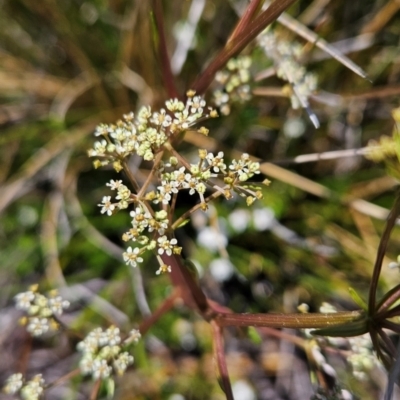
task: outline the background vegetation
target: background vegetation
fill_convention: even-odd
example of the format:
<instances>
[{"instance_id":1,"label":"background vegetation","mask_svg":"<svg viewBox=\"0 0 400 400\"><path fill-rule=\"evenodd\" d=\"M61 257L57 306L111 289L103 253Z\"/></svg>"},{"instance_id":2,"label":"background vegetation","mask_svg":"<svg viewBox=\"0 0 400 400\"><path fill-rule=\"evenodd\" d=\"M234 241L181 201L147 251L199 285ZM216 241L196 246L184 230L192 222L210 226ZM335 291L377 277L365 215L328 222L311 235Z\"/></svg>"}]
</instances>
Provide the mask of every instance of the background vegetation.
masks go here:
<instances>
[{"instance_id":1,"label":"background vegetation","mask_svg":"<svg viewBox=\"0 0 400 400\"><path fill-rule=\"evenodd\" d=\"M147 103L159 107L169 96L163 80L164 66L155 45L151 1L85 0L54 1L2 0L0 4L0 264L0 343L1 347L0 380L17 370L44 374L50 381L70 371L78 362L72 345L63 334L49 341L30 340L18 324L18 314L12 306L12 297L37 281L44 289L57 287L73 304L63 322L84 333L99 325L131 326L157 307L171 290L168 276L155 276L158 266L150 257L139 271L123 265L121 236L130 220L122 213L106 219L96 207L105 193L105 182L118 176L111 170L94 170L85 150L92 146L94 129L100 122L111 122ZM273 182L255 208L248 208L240 201L221 201L208 211L207 217L199 215L178 234L186 255L201 265L203 286L209 296L238 312L296 311L298 304L307 303L315 311L325 300L346 311L356 308L348 293L349 285L366 297L381 232L398 183L383 167L356 155L341 157L343 150L363 148L372 139L391 134L394 127L391 111L399 105L400 58L399 41L400 28L399 1L388 0L343 1L316 0L296 2L287 12L344 53L365 70L371 81L362 78L276 22L273 26L284 40L304 45L303 65L318 77L318 91L309 100L322 125L316 130L303 109L294 110L281 88L287 83L273 76L252 84L254 95L249 102L234 104L230 115L209 122L210 138L188 135L180 147L187 154L194 149L190 144L217 150L246 152L265 162L263 172ZM224 399L216 379L211 350L211 336L208 325L179 304L153 327L135 353L135 366L119 384L115 399ZM173 61L179 95L184 93L213 56L223 47L246 1L164 1L163 19L169 53ZM265 337L261 344L233 331L226 338L228 366L236 390L246 387L259 399L307 399L314 393L304 354L282 340ZM385 389L385 373L376 368L367 384L359 384L341 358L333 356L332 362L338 370L341 384L363 399L378 399ZM399 281L398 271L385 267L398 256L399 229L393 231L389 257L385 261L380 291ZM48 398L87 398L90 386L77 381L50 390ZM256 76L272 63L250 45L243 53L253 55L252 73ZM301 155L338 151L330 159L296 158ZM228 256L233 269L221 269L214 261ZM190 47L185 50L191 27L194 32ZM211 246L215 237L221 238L221 246ZM182 206L193 199L180 198ZM178 54L184 58L181 65L177 61Z\"/></svg>"}]
</instances>

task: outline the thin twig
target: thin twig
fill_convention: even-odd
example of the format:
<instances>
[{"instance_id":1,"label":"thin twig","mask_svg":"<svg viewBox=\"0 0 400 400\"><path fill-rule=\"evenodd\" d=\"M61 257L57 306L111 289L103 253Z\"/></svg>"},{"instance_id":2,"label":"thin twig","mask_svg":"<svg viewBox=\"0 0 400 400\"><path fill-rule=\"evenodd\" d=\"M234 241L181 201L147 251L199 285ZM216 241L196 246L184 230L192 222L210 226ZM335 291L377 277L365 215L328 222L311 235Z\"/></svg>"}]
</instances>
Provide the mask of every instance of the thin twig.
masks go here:
<instances>
[{"instance_id":1,"label":"thin twig","mask_svg":"<svg viewBox=\"0 0 400 400\"><path fill-rule=\"evenodd\" d=\"M95 382L90 395L90 400L96 400L100 389L101 383L101 379L97 379Z\"/></svg>"},{"instance_id":2,"label":"thin twig","mask_svg":"<svg viewBox=\"0 0 400 400\"><path fill-rule=\"evenodd\" d=\"M228 45L238 37L246 30L251 22L254 18L257 13L260 9L264 0L251 0L246 9L232 33L227 41Z\"/></svg>"},{"instance_id":3,"label":"thin twig","mask_svg":"<svg viewBox=\"0 0 400 400\"><path fill-rule=\"evenodd\" d=\"M221 327L214 321L211 321L211 325L213 330L213 337L214 353L217 363L219 373L220 377L220 383L223 390L226 396L227 400L234 400L232 389L230 382L224 351L224 347Z\"/></svg>"},{"instance_id":4,"label":"thin twig","mask_svg":"<svg viewBox=\"0 0 400 400\"><path fill-rule=\"evenodd\" d=\"M165 33L164 26L164 20L161 0L153 0L153 6L155 22L157 27L158 39L158 49L160 58L160 62L162 66L161 70L165 87L167 91L169 98L178 98L178 92L176 88L167 49Z\"/></svg>"},{"instance_id":5,"label":"thin twig","mask_svg":"<svg viewBox=\"0 0 400 400\"><path fill-rule=\"evenodd\" d=\"M370 315L375 314L376 310L376 293L381 270L382 268L382 264L386 251L391 232L394 227L396 223L397 218L400 213L400 196L399 192L396 196L395 202L391 210L387 219L386 225L383 233L378 247L377 254L372 277L370 285L368 307Z\"/></svg>"},{"instance_id":6,"label":"thin twig","mask_svg":"<svg viewBox=\"0 0 400 400\"><path fill-rule=\"evenodd\" d=\"M174 305L176 300L180 297L179 289L175 289L169 297L164 300L157 310L154 311L151 316L145 319L139 326L139 330L142 336L149 330L151 326L155 324L159 319L171 309L172 309Z\"/></svg>"},{"instance_id":7,"label":"thin twig","mask_svg":"<svg viewBox=\"0 0 400 400\"><path fill-rule=\"evenodd\" d=\"M154 161L153 166L149 174L148 175L146 180L139 191L137 195L138 199L141 199L145 192L146 192L147 188L151 182L156 171L162 159L163 155L163 151L162 151L158 153L157 154Z\"/></svg>"}]
</instances>

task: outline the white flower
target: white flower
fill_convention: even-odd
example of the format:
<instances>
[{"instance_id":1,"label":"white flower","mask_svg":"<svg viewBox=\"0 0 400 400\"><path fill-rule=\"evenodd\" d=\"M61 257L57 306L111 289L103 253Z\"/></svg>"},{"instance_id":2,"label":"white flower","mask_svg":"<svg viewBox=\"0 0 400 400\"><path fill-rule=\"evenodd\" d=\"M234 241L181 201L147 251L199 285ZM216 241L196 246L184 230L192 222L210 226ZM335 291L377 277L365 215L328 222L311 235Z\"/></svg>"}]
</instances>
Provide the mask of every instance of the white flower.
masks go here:
<instances>
[{"instance_id":1,"label":"white flower","mask_svg":"<svg viewBox=\"0 0 400 400\"><path fill-rule=\"evenodd\" d=\"M224 162L224 154L221 150L217 155L218 156L214 156L213 153L208 153L206 157L206 159L213 171L218 173L219 172L225 172L226 168L226 164Z\"/></svg>"},{"instance_id":2,"label":"white flower","mask_svg":"<svg viewBox=\"0 0 400 400\"><path fill-rule=\"evenodd\" d=\"M21 373L17 373L12 375L7 379L5 386L3 387L3 391L7 394L14 394L16 393L22 388L23 384L23 376Z\"/></svg>"},{"instance_id":3,"label":"white flower","mask_svg":"<svg viewBox=\"0 0 400 400\"><path fill-rule=\"evenodd\" d=\"M204 184L190 174L189 173L185 175L185 179L184 188L186 188L190 189L188 194L193 195L196 191L199 193L203 193L205 192L205 188Z\"/></svg>"},{"instance_id":4,"label":"white flower","mask_svg":"<svg viewBox=\"0 0 400 400\"><path fill-rule=\"evenodd\" d=\"M27 327L27 331L31 333L33 337L34 336L40 336L47 332L50 328L49 324L49 320L46 318L42 318L32 317L34 318L30 318Z\"/></svg>"},{"instance_id":5,"label":"white flower","mask_svg":"<svg viewBox=\"0 0 400 400\"><path fill-rule=\"evenodd\" d=\"M124 344L134 343L138 343L138 342L141 337L140 331L136 329L134 329L130 331L129 335L126 340L125 338Z\"/></svg>"},{"instance_id":6,"label":"white flower","mask_svg":"<svg viewBox=\"0 0 400 400\"><path fill-rule=\"evenodd\" d=\"M118 190L118 194L116 197L116 199L121 200L129 200L131 193L129 189L124 185L119 185Z\"/></svg>"},{"instance_id":7,"label":"white flower","mask_svg":"<svg viewBox=\"0 0 400 400\"><path fill-rule=\"evenodd\" d=\"M108 364L106 360L104 359L96 359L93 361L92 368L92 376L94 380L101 379L105 379L109 377L111 375L112 369Z\"/></svg>"},{"instance_id":8,"label":"white flower","mask_svg":"<svg viewBox=\"0 0 400 400\"><path fill-rule=\"evenodd\" d=\"M97 126L94 134L96 136L104 136L108 134L108 125L104 124L99 124L101 125Z\"/></svg>"},{"instance_id":9,"label":"white flower","mask_svg":"<svg viewBox=\"0 0 400 400\"><path fill-rule=\"evenodd\" d=\"M120 333L120 329L119 328L114 326L110 326L104 333L107 339L107 343L111 346L114 346L120 343L121 341Z\"/></svg>"},{"instance_id":10,"label":"white flower","mask_svg":"<svg viewBox=\"0 0 400 400\"><path fill-rule=\"evenodd\" d=\"M133 364L134 358L127 352L122 352L124 353L120 353L113 363L113 366L118 375L122 375L125 371L129 365Z\"/></svg>"},{"instance_id":11,"label":"white flower","mask_svg":"<svg viewBox=\"0 0 400 400\"><path fill-rule=\"evenodd\" d=\"M106 213L109 216L111 216L115 208L115 205L111 203L111 196L104 196L102 200L102 203L98 204L99 207L102 207L101 212L102 214Z\"/></svg>"},{"instance_id":12,"label":"white flower","mask_svg":"<svg viewBox=\"0 0 400 400\"><path fill-rule=\"evenodd\" d=\"M148 227L152 217L150 213L147 210L140 206L141 207L136 207L136 209L135 210L130 212L130 216L132 217L132 221L131 221L133 229L133 230L137 232L138 234L142 232Z\"/></svg>"},{"instance_id":13,"label":"white flower","mask_svg":"<svg viewBox=\"0 0 400 400\"><path fill-rule=\"evenodd\" d=\"M137 263L139 263L143 262L143 258L137 256L140 254L140 248L136 247L135 249L132 249L132 247L128 247L127 252L124 252L123 254L123 258L127 265L129 265L129 263L132 267L136 267L137 265Z\"/></svg>"},{"instance_id":14,"label":"white flower","mask_svg":"<svg viewBox=\"0 0 400 400\"><path fill-rule=\"evenodd\" d=\"M122 180L118 180L114 181L115 180L110 180L110 182L105 185L108 186L112 189L110 190L117 190L122 184Z\"/></svg>"},{"instance_id":15,"label":"white flower","mask_svg":"<svg viewBox=\"0 0 400 400\"><path fill-rule=\"evenodd\" d=\"M38 400L42 394L44 390L44 385L45 383L43 379L41 374L34 376L31 380L26 383L21 390L21 397L25 400Z\"/></svg>"},{"instance_id":16,"label":"white flower","mask_svg":"<svg viewBox=\"0 0 400 400\"><path fill-rule=\"evenodd\" d=\"M35 298L35 293L31 291L27 291L27 292L20 293L15 296L16 306L16 308L21 310L25 310L27 311L31 306Z\"/></svg>"},{"instance_id":17,"label":"white flower","mask_svg":"<svg viewBox=\"0 0 400 400\"><path fill-rule=\"evenodd\" d=\"M195 113L201 114L203 113L203 109L206 105L206 102L200 96L196 96L191 99L189 98L187 102L187 106L190 106L190 112L193 114L197 114Z\"/></svg>"},{"instance_id":18,"label":"white flower","mask_svg":"<svg viewBox=\"0 0 400 400\"><path fill-rule=\"evenodd\" d=\"M176 99L171 99L165 102L167 109L172 112L178 111L182 111L184 108L185 107L183 103L177 99L175 98Z\"/></svg>"},{"instance_id":19,"label":"white flower","mask_svg":"<svg viewBox=\"0 0 400 400\"><path fill-rule=\"evenodd\" d=\"M166 127L170 126L172 122L172 119L170 115L166 114L166 110L165 109L161 109L159 113L157 112L153 113L153 115L151 121L153 123L156 125Z\"/></svg>"},{"instance_id":20,"label":"white flower","mask_svg":"<svg viewBox=\"0 0 400 400\"><path fill-rule=\"evenodd\" d=\"M166 237L165 235L157 239L158 243L158 254L162 255L164 252L169 256L171 256L174 248L177 244L177 240L174 238L170 240L167 239L167 235Z\"/></svg>"},{"instance_id":21,"label":"white flower","mask_svg":"<svg viewBox=\"0 0 400 400\"><path fill-rule=\"evenodd\" d=\"M52 312L53 314L60 315L62 314L64 309L69 307L70 303L68 301L64 300L63 300L61 296L56 296L58 297L49 298L48 301L48 306Z\"/></svg>"},{"instance_id":22,"label":"white flower","mask_svg":"<svg viewBox=\"0 0 400 400\"><path fill-rule=\"evenodd\" d=\"M88 375L88 374L92 373L93 368L93 364L94 360L93 354L89 353L85 353L85 354L79 363L79 368L84 375Z\"/></svg>"}]
</instances>

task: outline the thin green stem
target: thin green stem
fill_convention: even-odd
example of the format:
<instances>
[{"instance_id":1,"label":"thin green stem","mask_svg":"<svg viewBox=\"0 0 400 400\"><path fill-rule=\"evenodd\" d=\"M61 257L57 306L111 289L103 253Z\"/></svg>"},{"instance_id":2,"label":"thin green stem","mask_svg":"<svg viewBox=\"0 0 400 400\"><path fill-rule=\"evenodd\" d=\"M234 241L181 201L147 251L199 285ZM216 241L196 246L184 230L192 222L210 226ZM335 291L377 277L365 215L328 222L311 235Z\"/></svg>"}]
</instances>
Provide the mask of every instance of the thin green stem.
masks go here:
<instances>
[{"instance_id":1,"label":"thin green stem","mask_svg":"<svg viewBox=\"0 0 400 400\"><path fill-rule=\"evenodd\" d=\"M137 194L140 190L140 188L129 167L125 159L121 161L122 166L126 175L127 175L129 181L136 192Z\"/></svg>"},{"instance_id":2,"label":"thin green stem","mask_svg":"<svg viewBox=\"0 0 400 400\"><path fill-rule=\"evenodd\" d=\"M190 171L191 167L189 162L183 157L181 156L179 152L177 152L173 146L172 147L171 143L168 142L164 144L164 147L173 154L186 169Z\"/></svg>"},{"instance_id":3,"label":"thin green stem","mask_svg":"<svg viewBox=\"0 0 400 400\"><path fill-rule=\"evenodd\" d=\"M138 199L141 199L146 191L151 182L156 171L162 159L164 151L162 151L156 154L153 166L150 172L147 177L147 178L137 195Z\"/></svg>"},{"instance_id":4,"label":"thin green stem","mask_svg":"<svg viewBox=\"0 0 400 400\"><path fill-rule=\"evenodd\" d=\"M183 214L172 224L171 229L174 230L178 228L191 214L202 207L204 203L201 203L197 204L189 210L187 211ZM206 204L212 200L217 198L223 194L222 192L218 191L217 191L212 194L203 200Z\"/></svg>"}]
</instances>

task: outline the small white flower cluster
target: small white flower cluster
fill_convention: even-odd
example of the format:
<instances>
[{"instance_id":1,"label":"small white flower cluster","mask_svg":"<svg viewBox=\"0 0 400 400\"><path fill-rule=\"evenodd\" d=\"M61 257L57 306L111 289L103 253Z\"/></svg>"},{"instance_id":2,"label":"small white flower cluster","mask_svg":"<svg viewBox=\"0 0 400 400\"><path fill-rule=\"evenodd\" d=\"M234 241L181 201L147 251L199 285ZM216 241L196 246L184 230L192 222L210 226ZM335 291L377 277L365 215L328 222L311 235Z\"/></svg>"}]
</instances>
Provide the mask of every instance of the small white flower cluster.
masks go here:
<instances>
[{"instance_id":1,"label":"small white flower cluster","mask_svg":"<svg viewBox=\"0 0 400 400\"><path fill-rule=\"evenodd\" d=\"M208 152L204 149L199 149L199 155L200 161L196 164L190 164L190 172L184 166L170 173L166 172L162 173L161 178L162 185L158 187L158 192L155 196L156 202L160 201L167 205L172 194L184 189L189 189L189 195L196 193L200 196L203 210L207 208L204 198L204 194L208 185L211 188L217 188L222 191L227 199L232 198L232 189L243 196L250 195L252 202L256 199L263 198L260 190L255 192L246 187L241 184L260 172L260 164L251 160L249 155L244 153L239 160L232 160L228 167L224 159L224 153L220 151L217 155ZM226 185L222 188L215 185L208 180L215 177L223 179Z\"/></svg>"},{"instance_id":2,"label":"small white flower cluster","mask_svg":"<svg viewBox=\"0 0 400 400\"><path fill-rule=\"evenodd\" d=\"M24 311L28 314L20 320L23 325L26 325L28 332L33 336L40 336L51 330L57 330L59 325L58 324L54 317L59 316L63 313L64 309L68 308L70 303L57 294L57 291L51 291L47 297L39 293L38 292L38 285L32 285L27 292L20 293L15 296L16 308Z\"/></svg>"},{"instance_id":3,"label":"small white flower cluster","mask_svg":"<svg viewBox=\"0 0 400 400\"><path fill-rule=\"evenodd\" d=\"M123 375L129 365L133 364L134 358L126 351L122 351L122 346L132 343L137 343L140 338L140 332L137 330L132 330L127 339L122 342L119 328L112 326L104 331L99 327L90 332L83 341L79 342L77 346L78 351L83 353L82 359L80 360L79 367L81 371L84 375L91 375L94 380L101 379L106 379L110 377L113 372L119 375Z\"/></svg>"},{"instance_id":4,"label":"small white flower cluster","mask_svg":"<svg viewBox=\"0 0 400 400\"><path fill-rule=\"evenodd\" d=\"M138 263L143 263L143 258L139 256L148 250L153 250L157 247L157 252L161 257L164 253L169 256L173 254L180 254L182 249L181 247L177 246L177 241L175 238L169 239L164 235L155 240L148 241L150 240L146 237L142 237L149 243L141 248L137 247L133 248L129 246L126 252L123 253L123 258L127 265L131 265L132 267L136 267ZM171 267L166 265L161 265L159 272L171 272Z\"/></svg>"},{"instance_id":5,"label":"small white flower cluster","mask_svg":"<svg viewBox=\"0 0 400 400\"><path fill-rule=\"evenodd\" d=\"M290 83L292 87L291 99L292 107L296 109L301 107L308 108L308 98L317 89L317 79L315 75L307 72L305 68L300 63L300 59L302 51L301 47L298 43L286 41L280 38L271 30L267 30L259 36L258 41L260 45L263 49L267 57L271 59L274 65L278 77Z\"/></svg>"},{"instance_id":6,"label":"small white flower cluster","mask_svg":"<svg viewBox=\"0 0 400 400\"><path fill-rule=\"evenodd\" d=\"M369 334L363 334L365 335L344 338L330 337L326 337L327 341L333 346L337 347L350 346L350 353L347 357L347 361L351 366L354 377L360 380L365 380L367 377L367 372L372 369L374 365L379 365L380 363L373 350L372 342ZM324 301L319 309L321 313L336 313L337 309L331 304Z\"/></svg>"},{"instance_id":7,"label":"small white flower cluster","mask_svg":"<svg viewBox=\"0 0 400 400\"><path fill-rule=\"evenodd\" d=\"M22 373L17 373L12 375L8 378L4 387L3 388L3 392L7 394L15 394L20 393L22 399L27 400L38 400L41 396L43 394L45 382L41 374L36 375L30 380L24 383L24 379Z\"/></svg>"},{"instance_id":8,"label":"small white flower cluster","mask_svg":"<svg viewBox=\"0 0 400 400\"><path fill-rule=\"evenodd\" d=\"M354 377L360 380L366 380L368 376L367 377L367 372L371 370L375 366L381 364L373 351L373 346L369 334L364 335L350 338L348 340L351 350L351 354L347 358L347 360L351 366Z\"/></svg>"},{"instance_id":9,"label":"small white flower cluster","mask_svg":"<svg viewBox=\"0 0 400 400\"><path fill-rule=\"evenodd\" d=\"M251 204L257 199L263 198L259 188L253 189L242 184L260 172L260 164L251 160L249 154L243 154L239 160L234 160L227 166L224 157L224 153L220 152L216 155L201 148L199 155L200 161L196 164L190 164L190 172L183 166L178 168L176 160L160 165L159 169L161 185L158 186L156 191L152 191L144 195L144 201L138 200L120 180L112 180L106 185L118 192L115 204L111 200L111 196L105 196L99 206L102 207L101 212L111 216L115 210L126 208L131 203L136 203L136 209L130 212L132 227L121 236L124 241L133 241L138 243L143 247L128 247L127 251L122 254L125 263L134 267L143 262L142 254L146 251L156 249L159 255L180 254L181 250L175 238L169 240L165 234L170 228L167 211L163 210L154 213L148 206L146 201L151 201L156 204L168 205L173 195L182 190L189 190L190 195L197 193L200 198L203 210L207 208L204 196L207 186L211 188L218 188L228 199L233 197L232 190L247 198L247 205ZM224 180L225 186L221 188L208 181L211 178L220 178ZM170 271L171 267L160 262L161 266L157 273ZM156 232L160 237L156 240L150 240L145 234ZM168 172L164 169L172 167L172 171Z\"/></svg>"},{"instance_id":10,"label":"small white flower cluster","mask_svg":"<svg viewBox=\"0 0 400 400\"><path fill-rule=\"evenodd\" d=\"M250 71L249 71L252 61L250 57L246 56L238 56L240 57L230 59L226 65L225 69L217 72L215 79L222 87L221 87L213 91L213 101L223 115L230 115L230 103L238 101L242 102L244 101L248 101L251 97L250 87L248 83L250 80Z\"/></svg>"},{"instance_id":11,"label":"small white flower cluster","mask_svg":"<svg viewBox=\"0 0 400 400\"><path fill-rule=\"evenodd\" d=\"M104 196L99 206L102 214L110 216L120 210L128 208L130 204L134 204L134 210L130 212L131 219L131 228L121 236L123 240L136 242L139 246L129 246L123 254L123 258L126 264L134 267L143 262L143 253L155 249L160 266L156 274L171 272L171 266L164 264L162 255L180 254L182 250L170 233L176 226L171 226L172 218L168 214L168 206L174 203L173 198L181 190L188 190L190 195L198 194L201 201L200 205L203 210L207 210L207 201L205 197L207 186L214 191L218 191L228 199L233 197L233 191L245 198L248 205L263 197L260 188L243 184L259 172L260 164L251 160L249 154L243 154L239 160L234 160L228 165L224 159L224 153L220 152L216 155L201 148L199 152L199 163L189 164L177 155L170 157L169 161L157 160L151 173L159 179L159 183L155 190L146 192L147 185L133 193L123 184L122 180L112 180L106 185L117 193L114 199L110 196ZM124 121L120 121L115 125L100 125L95 134L104 138L100 141L95 143L94 148L89 151L89 156L98 157L95 163L96 167L109 164L112 160L114 168L118 171L123 169L123 159L131 154L135 153L152 162L155 155L167 141L175 135L186 130L203 119L218 116L214 109L208 108L209 112L205 113L206 102L190 90L186 104L176 99L165 101L166 108L152 114L150 107L143 107L136 117L132 114L124 115ZM230 76L227 82L229 91L233 91L240 84L249 80L248 70L250 63L249 57L229 61L227 69L238 74L236 81ZM209 180L215 178L224 181L222 187ZM204 135L208 135L208 130L202 126L198 131ZM159 211L153 210L149 203L158 204ZM166 144L163 150L172 150ZM155 237L151 240L148 235L152 233Z\"/></svg>"},{"instance_id":12,"label":"small white flower cluster","mask_svg":"<svg viewBox=\"0 0 400 400\"><path fill-rule=\"evenodd\" d=\"M400 255L398 255L396 261L393 261L388 264L388 267L391 269L400 268Z\"/></svg>"},{"instance_id":13,"label":"small white flower cluster","mask_svg":"<svg viewBox=\"0 0 400 400\"><path fill-rule=\"evenodd\" d=\"M123 184L121 180L112 180L105 186L109 186L111 190L116 190L118 195L114 198L117 200L114 204L111 200L111 196L104 196L101 203L97 205L101 208L101 213L110 216L112 215L114 211L128 208L128 206L133 200L131 197L131 192L128 187Z\"/></svg>"},{"instance_id":14,"label":"small white flower cluster","mask_svg":"<svg viewBox=\"0 0 400 400\"><path fill-rule=\"evenodd\" d=\"M166 109L163 108L159 111L153 113L149 106L142 107L136 116L132 113L125 115L123 119L114 124L109 125L105 124L99 125L96 130L95 135L103 138L99 141L95 142L94 147L88 151L89 157L97 157L93 164L96 168L107 165L112 161L114 169L118 172L122 170L121 161L132 154L136 153L145 160L150 161L154 160L155 155L169 138L186 130L202 120L212 117L217 117L216 111L209 108L207 113L205 109L207 103L199 96L195 96L195 92L189 90L186 104L176 99L172 99L165 102Z\"/></svg>"}]
</instances>

